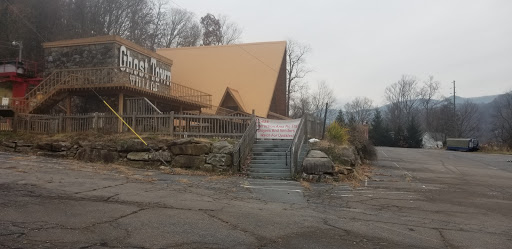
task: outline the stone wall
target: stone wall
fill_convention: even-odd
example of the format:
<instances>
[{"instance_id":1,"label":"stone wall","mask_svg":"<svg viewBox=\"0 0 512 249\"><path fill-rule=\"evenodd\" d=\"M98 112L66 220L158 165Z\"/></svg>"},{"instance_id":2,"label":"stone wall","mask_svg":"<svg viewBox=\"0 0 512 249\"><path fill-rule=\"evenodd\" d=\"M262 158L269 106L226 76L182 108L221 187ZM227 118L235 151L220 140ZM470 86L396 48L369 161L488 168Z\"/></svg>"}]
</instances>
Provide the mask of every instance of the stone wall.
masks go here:
<instances>
[{"instance_id":1,"label":"stone wall","mask_svg":"<svg viewBox=\"0 0 512 249\"><path fill-rule=\"evenodd\" d=\"M44 51L45 57L45 76L47 76L55 70L60 69L93 68L100 67L114 67L119 65L119 48L115 46L115 43L101 43L99 44L94 44L74 46L46 48Z\"/></svg>"},{"instance_id":2,"label":"stone wall","mask_svg":"<svg viewBox=\"0 0 512 249\"><path fill-rule=\"evenodd\" d=\"M135 162L159 165L163 159L171 168L182 168L220 172L231 171L233 146L226 141L222 141L214 143L191 138L156 143L148 147L139 140L123 140L115 143L93 142L78 142L72 143L65 141L45 141L32 144L21 141L3 141L0 145L0 149L6 151L11 151L34 154L47 157L58 158L74 159L86 162L99 162L104 163L127 162Z\"/></svg>"}]
</instances>

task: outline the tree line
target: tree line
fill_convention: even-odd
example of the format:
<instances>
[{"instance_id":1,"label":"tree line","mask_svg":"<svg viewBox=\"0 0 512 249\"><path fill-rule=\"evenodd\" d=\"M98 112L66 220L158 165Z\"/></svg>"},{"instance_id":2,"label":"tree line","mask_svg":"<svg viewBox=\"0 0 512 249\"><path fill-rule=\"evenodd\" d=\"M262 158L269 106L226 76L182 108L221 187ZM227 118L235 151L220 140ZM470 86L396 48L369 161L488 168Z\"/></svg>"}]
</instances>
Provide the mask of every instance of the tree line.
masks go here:
<instances>
[{"instance_id":1,"label":"tree line","mask_svg":"<svg viewBox=\"0 0 512 249\"><path fill-rule=\"evenodd\" d=\"M413 76L403 75L400 80L386 87L385 92L386 105L379 108L374 107L372 100L365 97L358 97L344 106L344 111L340 109L336 118L337 122L344 125L365 124L369 126L369 137L374 145L418 148L422 146L422 136L426 132L438 135L444 142L448 137L461 138L481 138L486 142L492 142L512 148L512 91L498 96L494 101L487 105L479 105L468 100L461 103L454 103L453 97L444 97L439 93L440 83L431 76L422 82Z\"/></svg>"},{"instance_id":2,"label":"tree line","mask_svg":"<svg viewBox=\"0 0 512 249\"><path fill-rule=\"evenodd\" d=\"M209 13L200 18L194 13L185 9L170 6L168 1L159 0L16 0L2 0L0 4L0 26L2 30L0 34L0 58L17 57L17 48L11 45L11 41L23 41L23 57L35 61L42 61L43 51L41 46L42 42L106 35L118 35L151 50L161 47L174 47L220 45L235 43L241 39L242 29L225 15L214 15Z\"/></svg>"}]
</instances>

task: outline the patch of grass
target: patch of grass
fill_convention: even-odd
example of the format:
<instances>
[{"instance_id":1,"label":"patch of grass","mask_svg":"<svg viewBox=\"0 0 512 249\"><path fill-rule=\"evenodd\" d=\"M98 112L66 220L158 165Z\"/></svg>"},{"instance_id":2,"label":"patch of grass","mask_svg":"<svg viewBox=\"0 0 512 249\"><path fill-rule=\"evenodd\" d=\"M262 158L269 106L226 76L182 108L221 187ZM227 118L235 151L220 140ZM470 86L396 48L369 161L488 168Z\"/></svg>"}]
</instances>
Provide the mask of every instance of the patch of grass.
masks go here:
<instances>
[{"instance_id":1,"label":"patch of grass","mask_svg":"<svg viewBox=\"0 0 512 249\"><path fill-rule=\"evenodd\" d=\"M181 178L181 179L176 180L181 183L186 184L190 183L191 182L187 179L185 179Z\"/></svg>"}]
</instances>

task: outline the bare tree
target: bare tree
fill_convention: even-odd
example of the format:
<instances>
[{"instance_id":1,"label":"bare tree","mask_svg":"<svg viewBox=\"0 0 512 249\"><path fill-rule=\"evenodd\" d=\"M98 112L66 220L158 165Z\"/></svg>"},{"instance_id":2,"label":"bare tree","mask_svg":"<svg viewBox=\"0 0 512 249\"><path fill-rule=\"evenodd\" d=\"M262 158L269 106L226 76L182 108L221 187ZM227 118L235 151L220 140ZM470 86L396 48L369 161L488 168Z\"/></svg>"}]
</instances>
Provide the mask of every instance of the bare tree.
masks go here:
<instances>
[{"instance_id":1,"label":"bare tree","mask_svg":"<svg viewBox=\"0 0 512 249\"><path fill-rule=\"evenodd\" d=\"M198 22L197 21L193 21L188 27L185 31L182 36L178 37L176 44L177 47L189 47L198 46L200 42L201 38L201 28Z\"/></svg>"},{"instance_id":2,"label":"bare tree","mask_svg":"<svg viewBox=\"0 0 512 249\"><path fill-rule=\"evenodd\" d=\"M166 23L166 28L164 34L164 47L178 47L179 41L183 40L190 28L194 23L194 14L184 9L173 8L168 12L169 17Z\"/></svg>"},{"instance_id":3,"label":"bare tree","mask_svg":"<svg viewBox=\"0 0 512 249\"><path fill-rule=\"evenodd\" d=\"M366 97L357 97L352 101L346 104L345 105L345 114L349 116L348 120L352 120L357 124L362 124L369 123L370 119L372 118L373 108L373 101L370 99Z\"/></svg>"},{"instance_id":4,"label":"bare tree","mask_svg":"<svg viewBox=\"0 0 512 249\"><path fill-rule=\"evenodd\" d=\"M229 21L229 20L228 16L219 14L218 17L219 22L220 22L222 38L222 45L226 45L235 43L239 42L240 39L242 35L242 30L236 23Z\"/></svg>"},{"instance_id":5,"label":"bare tree","mask_svg":"<svg viewBox=\"0 0 512 249\"><path fill-rule=\"evenodd\" d=\"M312 106L311 97L309 92L309 88L306 84L301 90L296 93L297 97L293 98L290 107L290 117L295 118L300 118L306 114L312 112Z\"/></svg>"},{"instance_id":6,"label":"bare tree","mask_svg":"<svg viewBox=\"0 0 512 249\"><path fill-rule=\"evenodd\" d=\"M389 104L387 110L387 117L390 125L393 130L404 128L410 121L418 104L418 99L419 93L417 87L418 82L415 77L411 76L403 75L401 79L397 82L387 87L385 91L385 97Z\"/></svg>"},{"instance_id":7,"label":"bare tree","mask_svg":"<svg viewBox=\"0 0 512 249\"><path fill-rule=\"evenodd\" d=\"M512 149L512 91L504 94L497 97L493 104L493 132L498 142L508 145L508 147Z\"/></svg>"},{"instance_id":8,"label":"bare tree","mask_svg":"<svg viewBox=\"0 0 512 249\"><path fill-rule=\"evenodd\" d=\"M329 87L325 80L321 80L323 81L318 82L316 90L313 93L311 97L312 111L317 117L322 118L324 118L326 102L328 105L328 107L332 108L336 100L334 96L333 90Z\"/></svg>"},{"instance_id":9,"label":"bare tree","mask_svg":"<svg viewBox=\"0 0 512 249\"><path fill-rule=\"evenodd\" d=\"M419 93L424 111L424 128L426 131L430 131L432 124L432 109L440 103L439 101L435 101L435 97L436 97L439 91L440 83L437 81L435 81L433 76L429 76L429 78L424 82L423 86L420 90Z\"/></svg>"},{"instance_id":10,"label":"bare tree","mask_svg":"<svg viewBox=\"0 0 512 249\"><path fill-rule=\"evenodd\" d=\"M477 137L480 132L480 125L481 119L479 113L479 109L478 105L467 100L462 104L458 106L457 113L457 132L456 137Z\"/></svg>"},{"instance_id":11,"label":"bare tree","mask_svg":"<svg viewBox=\"0 0 512 249\"><path fill-rule=\"evenodd\" d=\"M287 61L287 70L286 68L287 76L286 109L286 113L289 114L292 95L300 90L303 86L300 81L308 75L311 71L306 64L306 57L310 52L311 50L309 45L302 44L293 40L288 40L287 45L286 57Z\"/></svg>"}]
</instances>

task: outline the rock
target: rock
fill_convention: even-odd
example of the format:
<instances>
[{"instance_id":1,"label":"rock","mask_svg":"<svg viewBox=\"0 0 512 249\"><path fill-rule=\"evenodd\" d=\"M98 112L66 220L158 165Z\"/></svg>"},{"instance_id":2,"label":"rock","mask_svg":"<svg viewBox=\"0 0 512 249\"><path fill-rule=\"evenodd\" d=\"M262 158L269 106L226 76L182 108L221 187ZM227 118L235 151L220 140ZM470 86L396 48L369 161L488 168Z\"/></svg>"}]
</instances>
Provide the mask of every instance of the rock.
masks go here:
<instances>
[{"instance_id":1,"label":"rock","mask_svg":"<svg viewBox=\"0 0 512 249\"><path fill-rule=\"evenodd\" d=\"M336 167L335 173L346 175L347 175L353 172L354 170L354 169L350 167L340 166L338 167Z\"/></svg>"},{"instance_id":2,"label":"rock","mask_svg":"<svg viewBox=\"0 0 512 249\"><path fill-rule=\"evenodd\" d=\"M51 157L54 158L65 158L67 156L66 152L52 152L40 151L42 152L37 152L37 156Z\"/></svg>"},{"instance_id":3,"label":"rock","mask_svg":"<svg viewBox=\"0 0 512 249\"><path fill-rule=\"evenodd\" d=\"M184 145L178 145L170 147L171 153L175 155L192 155L196 156L203 155L209 153L210 149L210 145L206 144L188 144Z\"/></svg>"},{"instance_id":4,"label":"rock","mask_svg":"<svg viewBox=\"0 0 512 249\"><path fill-rule=\"evenodd\" d=\"M224 154L216 154L212 153L207 156L207 158L206 162L215 166L230 166L232 163L232 158L230 155Z\"/></svg>"},{"instance_id":5,"label":"rock","mask_svg":"<svg viewBox=\"0 0 512 249\"><path fill-rule=\"evenodd\" d=\"M221 141L214 143L212 146L212 151L213 153L222 154L231 154L233 151L233 145L230 144L226 141Z\"/></svg>"},{"instance_id":6,"label":"rock","mask_svg":"<svg viewBox=\"0 0 512 249\"><path fill-rule=\"evenodd\" d=\"M313 174L318 175L326 173L333 173L334 171L334 165L332 161L328 158L306 158L303 162L303 172L307 174Z\"/></svg>"},{"instance_id":7,"label":"rock","mask_svg":"<svg viewBox=\"0 0 512 249\"><path fill-rule=\"evenodd\" d=\"M204 164L203 167L202 165L200 169L203 171L210 172L214 171L213 170L213 165L209 164Z\"/></svg>"},{"instance_id":8,"label":"rock","mask_svg":"<svg viewBox=\"0 0 512 249\"><path fill-rule=\"evenodd\" d=\"M2 146L9 148L14 148L16 147L16 143L12 142L2 142Z\"/></svg>"},{"instance_id":9,"label":"rock","mask_svg":"<svg viewBox=\"0 0 512 249\"><path fill-rule=\"evenodd\" d=\"M36 149L48 151L52 151L52 143L46 142L40 142L42 143L37 143L35 147Z\"/></svg>"},{"instance_id":10,"label":"rock","mask_svg":"<svg viewBox=\"0 0 512 249\"><path fill-rule=\"evenodd\" d=\"M194 138L182 138L184 139L179 139L171 141L168 143L168 147L170 147L178 145L192 144L196 144L205 143Z\"/></svg>"},{"instance_id":11,"label":"rock","mask_svg":"<svg viewBox=\"0 0 512 249\"><path fill-rule=\"evenodd\" d=\"M122 140L124 141L120 141L117 145L117 151L122 152L144 152L152 150L150 148L150 147L145 145L142 141L138 140Z\"/></svg>"},{"instance_id":12,"label":"rock","mask_svg":"<svg viewBox=\"0 0 512 249\"><path fill-rule=\"evenodd\" d=\"M72 146L69 142L58 142L56 143L52 143L51 146L51 151L58 152L65 151L69 150Z\"/></svg>"},{"instance_id":13,"label":"rock","mask_svg":"<svg viewBox=\"0 0 512 249\"><path fill-rule=\"evenodd\" d=\"M303 179L310 182L317 182L319 180L319 176L317 175L309 175L305 173L302 174L302 179Z\"/></svg>"},{"instance_id":14,"label":"rock","mask_svg":"<svg viewBox=\"0 0 512 249\"><path fill-rule=\"evenodd\" d=\"M171 166L173 169L174 167L181 168L189 168L198 169L202 167L200 166L204 166L205 162L204 156L197 156L183 155L179 155L172 161Z\"/></svg>"},{"instance_id":15,"label":"rock","mask_svg":"<svg viewBox=\"0 0 512 249\"><path fill-rule=\"evenodd\" d=\"M329 158L324 152L317 150L312 150L308 153L307 158Z\"/></svg>"},{"instance_id":16,"label":"rock","mask_svg":"<svg viewBox=\"0 0 512 249\"><path fill-rule=\"evenodd\" d=\"M133 161L150 161L150 153L148 152L131 152L127 154L127 159Z\"/></svg>"},{"instance_id":17,"label":"rock","mask_svg":"<svg viewBox=\"0 0 512 249\"><path fill-rule=\"evenodd\" d=\"M105 163L112 163L118 160L119 158L119 157L118 153L109 151L107 150L101 150L100 153L101 157L101 161Z\"/></svg>"}]
</instances>

